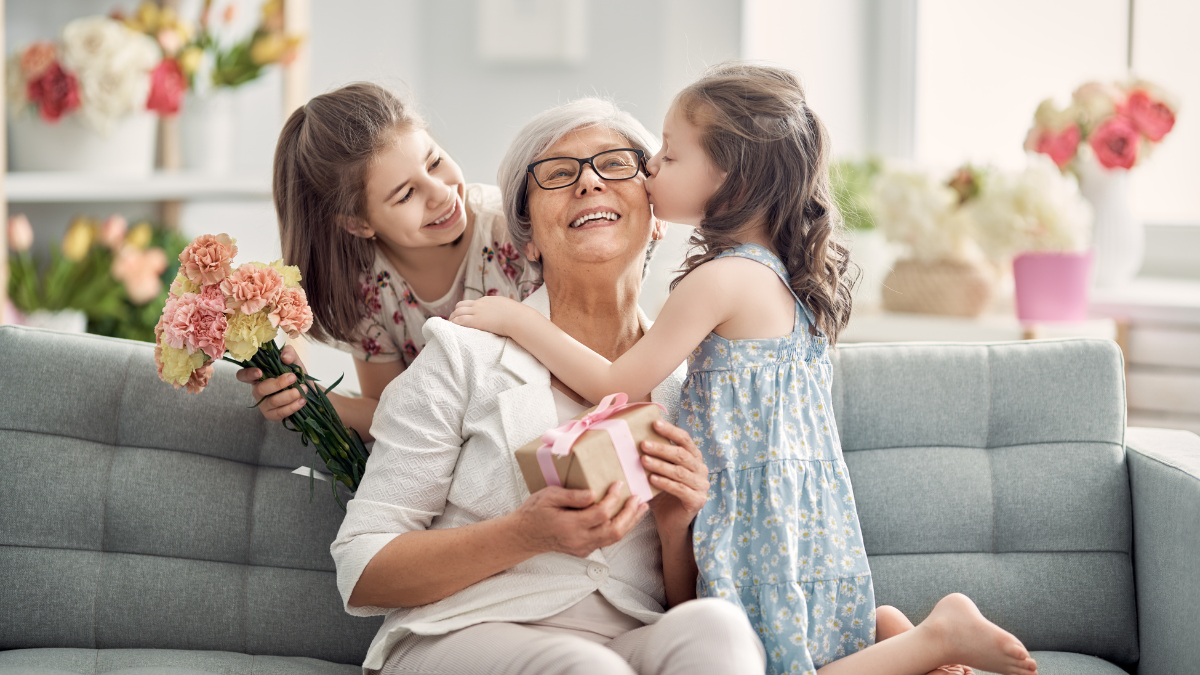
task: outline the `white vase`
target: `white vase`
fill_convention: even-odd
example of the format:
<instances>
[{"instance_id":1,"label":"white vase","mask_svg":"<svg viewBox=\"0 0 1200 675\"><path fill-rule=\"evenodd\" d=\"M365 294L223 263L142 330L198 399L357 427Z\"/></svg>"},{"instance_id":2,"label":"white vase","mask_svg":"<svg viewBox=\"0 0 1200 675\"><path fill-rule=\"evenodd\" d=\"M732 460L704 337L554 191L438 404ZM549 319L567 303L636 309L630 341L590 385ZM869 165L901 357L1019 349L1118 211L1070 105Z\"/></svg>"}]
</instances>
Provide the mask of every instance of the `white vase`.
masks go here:
<instances>
[{"instance_id":1,"label":"white vase","mask_svg":"<svg viewBox=\"0 0 1200 675\"><path fill-rule=\"evenodd\" d=\"M233 164L234 140L234 106L233 91L227 88L220 88L201 95L193 95L186 98L180 122L184 169L203 173L220 175L229 173Z\"/></svg>"},{"instance_id":2,"label":"white vase","mask_svg":"<svg viewBox=\"0 0 1200 675\"><path fill-rule=\"evenodd\" d=\"M896 246L889 243L878 229L868 230L848 230L847 235L852 261L860 267L861 275L853 293L855 311L878 311L882 304L882 282L889 273L898 256Z\"/></svg>"},{"instance_id":3,"label":"white vase","mask_svg":"<svg viewBox=\"0 0 1200 675\"><path fill-rule=\"evenodd\" d=\"M1143 263L1145 240L1143 223L1134 216L1130 201L1130 182L1129 171L1124 169L1106 169L1090 158L1081 158L1078 165L1081 192L1090 202L1094 210L1093 247L1094 252L1093 285L1097 288L1117 288L1125 285L1137 275Z\"/></svg>"},{"instance_id":4,"label":"white vase","mask_svg":"<svg viewBox=\"0 0 1200 675\"><path fill-rule=\"evenodd\" d=\"M109 134L102 134L84 125L78 115L67 115L54 124L46 123L29 110L10 116L8 127L12 171L68 171L130 176L149 176L154 170L157 129L157 117L153 112L144 111L126 116L116 123Z\"/></svg>"},{"instance_id":5,"label":"white vase","mask_svg":"<svg viewBox=\"0 0 1200 675\"><path fill-rule=\"evenodd\" d=\"M87 325L87 316L82 310L72 309L56 310L58 311L38 310L31 312L23 317L24 325L34 327L69 333L86 333Z\"/></svg>"}]
</instances>

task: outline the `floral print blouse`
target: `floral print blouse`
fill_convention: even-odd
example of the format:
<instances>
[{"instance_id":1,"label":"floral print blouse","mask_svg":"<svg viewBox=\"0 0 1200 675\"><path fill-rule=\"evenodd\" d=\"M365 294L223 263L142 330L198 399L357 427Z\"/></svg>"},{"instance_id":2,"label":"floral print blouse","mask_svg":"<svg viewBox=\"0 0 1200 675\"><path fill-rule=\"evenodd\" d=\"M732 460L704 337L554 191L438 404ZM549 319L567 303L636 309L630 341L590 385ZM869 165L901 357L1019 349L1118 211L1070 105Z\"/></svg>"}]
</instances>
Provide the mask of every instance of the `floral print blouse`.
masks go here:
<instances>
[{"instance_id":1,"label":"floral print blouse","mask_svg":"<svg viewBox=\"0 0 1200 675\"><path fill-rule=\"evenodd\" d=\"M435 316L447 318L459 301L483 296L502 295L520 301L536 290L533 274L510 240L502 205L501 191L495 186L473 184L466 187L465 201L476 219L471 243L449 292L441 298L428 301L417 297L381 251L377 250L372 271L360 281L363 318L356 330L356 341L339 343L340 348L365 361L382 362L402 360L407 368L426 344L422 329L426 320Z\"/></svg>"}]
</instances>

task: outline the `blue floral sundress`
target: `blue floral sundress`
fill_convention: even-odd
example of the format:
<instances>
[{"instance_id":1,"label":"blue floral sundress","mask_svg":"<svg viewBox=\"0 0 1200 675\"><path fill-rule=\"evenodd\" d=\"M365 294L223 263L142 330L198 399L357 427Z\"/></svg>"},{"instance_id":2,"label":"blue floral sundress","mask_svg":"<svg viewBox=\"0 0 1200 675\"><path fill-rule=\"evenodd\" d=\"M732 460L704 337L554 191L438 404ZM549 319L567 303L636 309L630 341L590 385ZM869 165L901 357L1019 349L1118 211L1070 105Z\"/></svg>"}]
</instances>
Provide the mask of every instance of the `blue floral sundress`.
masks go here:
<instances>
[{"instance_id":1,"label":"blue floral sundress","mask_svg":"<svg viewBox=\"0 0 1200 675\"><path fill-rule=\"evenodd\" d=\"M693 546L699 570L698 597L721 597L742 606L763 642L768 656L768 674L813 673L820 667L875 643L875 606L872 581L851 486L833 416L831 391L832 371L825 337L816 327L810 311L797 299L792 334L776 339L727 340L711 332L690 356L677 425L690 431L704 455L711 485L707 501L695 520ZM716 257L744 257L770 267L788 286L786 269L778 258L759 245L743 244Z\"/></svg>"}]
</instances>

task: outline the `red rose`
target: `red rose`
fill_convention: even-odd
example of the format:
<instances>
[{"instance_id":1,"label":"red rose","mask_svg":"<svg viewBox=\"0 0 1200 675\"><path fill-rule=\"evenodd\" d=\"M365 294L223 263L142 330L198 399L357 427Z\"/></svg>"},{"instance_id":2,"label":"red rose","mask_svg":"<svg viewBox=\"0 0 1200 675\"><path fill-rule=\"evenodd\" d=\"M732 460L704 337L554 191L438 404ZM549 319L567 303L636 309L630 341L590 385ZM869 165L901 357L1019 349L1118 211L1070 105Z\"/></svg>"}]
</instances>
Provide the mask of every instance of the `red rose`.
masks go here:
<instances>
[{"instance_id":1,"label":"red rose","mask_svg":"<svg viewBox=\"0 0 1200 675\"><path fill-rule=\"evenodd\" d=\"M146 105L147 109L154 111L162 115L172 115L178 113L188 86L186 78L179 64L175 59L168 58L162 60L151 73L151 86L149 95Z\"/></svg>"},{"instance_id":2,"label":"red rose","mask_svg":"<svg viewBox=\"0 0 1200 675\"><path fill-rule=\"evenodd\" d=\"M1057 132L1046 129L1042 130L1037 139L1035 150L1040 153L1047 154L1061 170L1075 157L1080 139L1080 132L1077 125L1072 124Z\"/></svg>"},{"instance_id":3,"label":"red rose","mask_svg":"<svg viewBox=\"0 0 1200 675\"><path fill-rule=\"evenodd\" d=\"M1136 163L1138 146L1140 140L1138 130L1131 120L1119 114L1108 119L1097 127L1091 134L1089 142L1100 164L1106 168L1130 168Z\"/></svg>"},{"instance_id":4,"label":"red rose","mask_svg":"<svg viewBox=\"0 0 1200 675\"><path fill-rule=\"evenodd\" d=\"M28 82L26 93L28 99L37 105L39 113L43 120L53 123L58 121L65 114L79 107L80 102L78 81L75 76L64 71L56 61L44 70L41 76Z\"/></svg>"},{"instance_id":5,"label":"red rose","mask_svg":"<svg viewBox=\"0 0 1200 675\"><path fill-rule=\"evenodd\" d=\"M1139 131L1151 141L1158 142L1173 128L1175 121L1175 114L1167 105L1151 98L1148 93L1142 90L1135 90L1129 96L1126 102L1124 111Z\"/></svg>"}]
</instances>

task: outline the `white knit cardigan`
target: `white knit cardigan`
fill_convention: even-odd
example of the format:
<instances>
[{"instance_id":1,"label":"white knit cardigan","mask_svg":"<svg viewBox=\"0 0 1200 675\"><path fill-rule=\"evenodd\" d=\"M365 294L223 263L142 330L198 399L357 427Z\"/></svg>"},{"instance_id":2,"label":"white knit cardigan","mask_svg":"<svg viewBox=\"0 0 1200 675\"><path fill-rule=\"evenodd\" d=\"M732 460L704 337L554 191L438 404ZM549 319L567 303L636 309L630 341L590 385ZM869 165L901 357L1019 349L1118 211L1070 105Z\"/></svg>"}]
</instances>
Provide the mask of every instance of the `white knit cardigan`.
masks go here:
<instances>
[{"instance_id":1,"label":"white knit cardigan","mask_svg":"<svg viewBox=\"0 0 1200 675\"><path fill-rule=\"evenodd\" d=\"M337 567L337 583L348 613L361 616L388 614L369 649L363 667L368 672L380 669L395 644L409 632L425 635L443 634L485 621L521 622L536 620L561 612L597 590L617 608L645 623L654 623L665 609L660 544L652 514L648 514L621 541L592 553L585 559L558 553L541 554L436 602L413 608L350 607L347 602L365 566L390 540L408 531L458 527L502 516L515 510L529 495L512 452L557 424L548 371L525 350L510 340L433 317L423 326L427 344L417 360L384 390L370 431L376 441L363 478L330 551ZM682 365L653 391L651 398L667 407L666 420L674 422L685 369ZM524 302L549 317L549 296L542 287ZM643 331L649 327L648 319L638 310Z\"/></svg>"}]
</instances>

